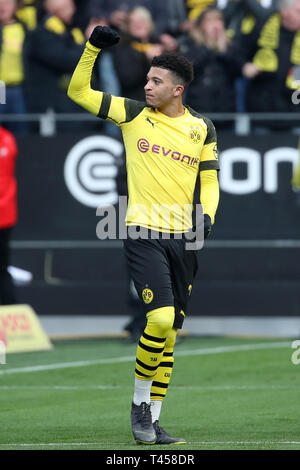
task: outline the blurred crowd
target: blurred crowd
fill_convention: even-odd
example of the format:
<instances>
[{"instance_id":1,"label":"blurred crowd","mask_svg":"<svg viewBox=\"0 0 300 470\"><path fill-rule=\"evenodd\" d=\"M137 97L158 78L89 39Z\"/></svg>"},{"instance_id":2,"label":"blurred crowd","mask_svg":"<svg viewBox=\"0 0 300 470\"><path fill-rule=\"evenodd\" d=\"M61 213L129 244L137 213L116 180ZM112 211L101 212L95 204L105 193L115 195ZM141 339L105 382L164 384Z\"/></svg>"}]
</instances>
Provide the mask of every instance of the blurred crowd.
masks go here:
<instances>
[{"instance_id":1,"label":"blurred crowd","mask_svg":"<svg viewBox=\"0 0 300 470\"><path fill-rule=\"evenodd\" d=\"M73 113L83 111L67 97L66 92L71 75L84 48L85 43L96 25L108 25L118 30L121 36L119 45L102 53L93 70L92 86L113 94L143 101L145 80L151 59L164 51L180 51L194 63L195 78L184 96L184 102L200 113L257 112L277 112L298 113L299 107L292 98L293 92L300 88L300 0L173 0L0 0L0 80L6 84L6 105L0 104L0 114L44 113L52 110L57 113ZM15 133L28 132L29 124L24 122L6 123ZM292 122L286 121L275 126L291 126ZM217 125L226 127L226 121ZM112 126L107 122L109 133Z\"/></svg>"}]
</instances>

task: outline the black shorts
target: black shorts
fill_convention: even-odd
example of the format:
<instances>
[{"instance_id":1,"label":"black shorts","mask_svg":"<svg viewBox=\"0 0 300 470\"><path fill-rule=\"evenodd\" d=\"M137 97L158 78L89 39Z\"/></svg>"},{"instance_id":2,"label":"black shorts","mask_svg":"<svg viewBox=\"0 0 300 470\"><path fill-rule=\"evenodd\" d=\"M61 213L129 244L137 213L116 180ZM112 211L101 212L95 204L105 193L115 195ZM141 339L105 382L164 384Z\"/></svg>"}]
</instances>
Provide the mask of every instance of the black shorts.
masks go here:
<instances>
[{"instance_id":1,"label":"black shorts","mask_svg":"<svg viewBox=\"0 0 300 470\"><path fill-rule=\"evenodd\" d=\"M191 250L186 250L186 240L184 238L178 239L173 238L167 239L145 239L139 238L135 240L128 238L124 241L125 254L130 274L133 280L140 299L146 314L148 311L167 306L174 306L175 310L174 328L181 328L185 317L180 313L181 309L186 315L188 301L192 291L192 285L198 268L197 255L197 251Z\"/></svg>"}]
</instances>

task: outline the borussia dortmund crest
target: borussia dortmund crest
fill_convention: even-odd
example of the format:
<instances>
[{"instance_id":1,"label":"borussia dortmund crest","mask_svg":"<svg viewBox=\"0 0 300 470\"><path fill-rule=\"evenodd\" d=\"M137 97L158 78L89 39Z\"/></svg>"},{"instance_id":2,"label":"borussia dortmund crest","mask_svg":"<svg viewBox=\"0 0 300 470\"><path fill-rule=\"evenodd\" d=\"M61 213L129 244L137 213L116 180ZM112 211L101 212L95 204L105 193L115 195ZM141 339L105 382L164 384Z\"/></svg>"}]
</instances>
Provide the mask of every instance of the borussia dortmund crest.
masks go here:
<instances>
[{"instance_id":1,"label":"borussia dortmund crest","mask_svg":"<svg viewBox=\"0 0 300 470\"><path fill-rule=\"evenodd\" d=\"M145 288L142 292L142 296L144 303L148 304L152 302L153 298L153 291L151 289Z\"/></svg>"},{"instance_id":2,"label":"borussia dortmund crest","mask_svg":"<svg viewBox=\"0 0 300 470\"><path fill-rule=\"evenodd\" d=\"M218 155L217 144L215 144L213 148L213 151L215 159L218 160Z\"/></svg>"},{"instance_id":3,"label":"borussia dortmund crest","mask_svg":"<svg viewBox=\"0 0 300 470\"><path fill-rule=\"evenodd\" d=\"M199 127L191 127L188 135L191 142L195 144L196 144L200 143L202 137L200 132Z\"/></svg>"}]
</instances>

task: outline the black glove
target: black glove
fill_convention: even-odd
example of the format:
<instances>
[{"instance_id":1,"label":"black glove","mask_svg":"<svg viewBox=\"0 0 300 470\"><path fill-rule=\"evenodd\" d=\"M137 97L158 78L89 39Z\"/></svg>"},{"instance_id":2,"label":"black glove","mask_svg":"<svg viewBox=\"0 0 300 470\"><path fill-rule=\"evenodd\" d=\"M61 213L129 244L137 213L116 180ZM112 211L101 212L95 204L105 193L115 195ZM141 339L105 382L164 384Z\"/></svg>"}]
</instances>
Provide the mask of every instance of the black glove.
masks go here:
<instances>
[{"instance_id":1,"label":"black glove","mask_svg":"<svg viewBox=\"0 0 300 470\"><path fill-rule=\"evenodd\" d=\"M211 231L212 224L211 223L211 219L209 215L208 214L204 214L204 239L205 239L210 235Z\"/></svg>"},{"instance_id":2,"label":"black glove","mask_svg":"<svg viewBox=\"0 0 300 470\"><path fill-rule=\"evenodd\" d=\"M202 219L198 226L194 225L191 231L187 232L189 233L191 237L191 238L185 236L184 238L188 241L194 240L192 239L196 237L196 240L200 241L207 238L210 234L212 225L210 216L208 214L204 214ZM192 237L191 233L194 233ZM203 239L202 238L203 235Z\"/></svg>"},{"instance_id":3,"label":"black glove","mask_svg":"<svg viewBox=\"0 0 300 470\"><path fill-rule=\"evenodd\" d=\"M109 47L114 45L117 44L120 39L120 37L116 31L109 27L105 26L96 26L93 31L89 39L90 44L91 44L96 47L101 49Z\"/></svg>"}]
</instances>

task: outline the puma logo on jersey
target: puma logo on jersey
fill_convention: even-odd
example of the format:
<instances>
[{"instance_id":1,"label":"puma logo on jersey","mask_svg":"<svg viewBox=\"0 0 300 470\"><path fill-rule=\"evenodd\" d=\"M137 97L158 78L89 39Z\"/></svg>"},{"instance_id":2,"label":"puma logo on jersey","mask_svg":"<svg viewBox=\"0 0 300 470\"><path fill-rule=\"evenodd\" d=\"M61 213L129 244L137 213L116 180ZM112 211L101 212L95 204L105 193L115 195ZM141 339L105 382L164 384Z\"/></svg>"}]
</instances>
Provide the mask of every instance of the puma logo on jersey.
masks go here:
<instances>
[{"instance_id":1,"label":"puma logo on jersey","mask_svg":"<svg viewBox=\"0 0 300 470\"><path fill-rule=\"evenodd\" d=\"M152 126L154 129L154 125L157 123L152 122L148 116L146 119L147 123L148 121Z\"/></svg>"}]
</instances>

